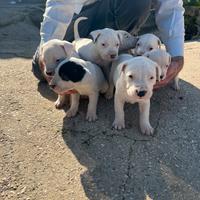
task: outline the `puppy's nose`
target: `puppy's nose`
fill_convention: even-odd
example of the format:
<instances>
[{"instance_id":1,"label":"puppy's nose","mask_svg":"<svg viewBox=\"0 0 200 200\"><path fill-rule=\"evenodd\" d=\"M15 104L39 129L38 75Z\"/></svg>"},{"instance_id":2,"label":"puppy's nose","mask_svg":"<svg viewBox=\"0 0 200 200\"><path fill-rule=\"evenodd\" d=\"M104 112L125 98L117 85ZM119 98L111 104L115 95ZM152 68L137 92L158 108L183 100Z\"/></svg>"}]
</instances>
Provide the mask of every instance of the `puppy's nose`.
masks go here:
<instances>
[{"instance_id":1,"label":"puppy's nose","mask_svg":"<svg viewBox=\"0 0 200 200\"><path fill-rule=\"evenodd\" d=\"M54 74L54 72L46 72L46 75L49 76L53 76Z\"/></svg>"},{"instance_id":2,"label":"puppy's nose","mask_svg":"<svg viewBox=\"0 0 200 200\"><path fill-rule=\"evenodd\" d=\"M148 92L146 91L136 91L137 95L140 97L146 96L144 95Z\"/></svg>"},{"instance_id":3,"label":"puppy's nose","mask_svg":"<svg viewBox=\"0 0 200 200\"><path fill-rule=\"evenodd\" d=\"M162 74L160 77L161 81L162 80L164 76Z\"/></svg>"},{"instance_id":4,"label":"puppy's nose","mask_svg":"<svg viewBox=\"0 0 200 200\"><path fill-rule=\"evenodd\" d=\"M115 54L111 54L110 56L112 59L116 58L117 55Z\"/></svg>"},{"instance_id":5,"label":"puppy's nose","mask_svg":"<svg viewBox=\"0 0 200 200\"><path fill-rule=\"evenodd\" d=\"M51 86L49 87L53 89L57 86L52 84L48 86Z\"/></svg>"}]
</instances>

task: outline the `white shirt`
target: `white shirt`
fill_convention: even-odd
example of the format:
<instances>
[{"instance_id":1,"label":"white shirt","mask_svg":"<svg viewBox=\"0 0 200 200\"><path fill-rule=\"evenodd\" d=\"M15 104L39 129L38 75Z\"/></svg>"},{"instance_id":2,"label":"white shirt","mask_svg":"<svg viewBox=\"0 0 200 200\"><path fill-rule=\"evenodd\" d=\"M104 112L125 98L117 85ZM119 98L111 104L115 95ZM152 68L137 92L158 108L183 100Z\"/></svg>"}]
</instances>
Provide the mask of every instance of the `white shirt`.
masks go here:
<instances>
[{"instance_id":1,"label":"white shirt","mask_svg":"<svg viewBox=\"0 0 200 200\"><path fill-rule=\"evenodd\" d=\"M185 31L184 26L184 18L183 13L184 15L183 0L157 0L156 13L156 24L160 33L161 38L166 47L168 52L173 56L183 56L184 52L184 35ZM83 6L90 4L97 0L47 0L46 4L46 8L43 21L41 24L41 28L40 32L41 38L41 43L46 42L51 39L63 39L65 35L67 29L73 17L74 13L79 14Z\"/></svg>"}]
</instances>

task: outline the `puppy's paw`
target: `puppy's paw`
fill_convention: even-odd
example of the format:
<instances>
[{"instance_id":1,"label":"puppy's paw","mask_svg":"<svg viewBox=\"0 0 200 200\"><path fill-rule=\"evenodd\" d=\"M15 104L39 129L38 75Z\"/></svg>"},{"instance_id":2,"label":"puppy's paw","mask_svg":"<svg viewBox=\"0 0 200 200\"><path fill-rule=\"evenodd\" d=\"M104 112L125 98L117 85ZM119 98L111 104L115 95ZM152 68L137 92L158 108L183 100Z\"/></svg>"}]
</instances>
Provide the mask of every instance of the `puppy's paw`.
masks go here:
<instances>
[{"instance_id":1,"label":"puppy's paw","mask_svg":"<svg viewBox=\"0 0 200 200\"><path fill-rule=\"evenodd\" d=\"M111 92L108 90L105 95L105 98L108 99L108 100L113 98L113 92Z\"/></svg>"},{"instance_id":2,"label":"puppy's paw","mask_svg":"<svg viewBox=\"0 0 200 200\"><path fill-rule=\"evenodd\" d=\"M66 113L66 117L70 118L75 116L77 113L77 109L69 109Z\"/></svg>"},{"instance_id":3,"label":"puppy's paw","mask_svg":"<svg viewBox=\"0 0 200 200\"><path fill-rule=\"evenodd\" d=\"M60 99L57 99L55 103L55 108L58 109L62 109L64 107L65 103L64 101L60 101Z\"/></svg>"},{"instance_id":4,"label":"puppy's paw","mask_svg":"<svg viewBox=\"0 0 200 200\"><path fill-rule=\"evenodd\" d=\"M173 88L175 91L179 91L180 89L179 83L174 83Z\"/></svg>"},{"instance_id":5,"label":"puppy's paw","mask_svg":"<svg viewBox=\"0 0 200 200\"><path fill-rule=\"evenodd\" d=\"M97 120L97 116L96 113L90 112L88 112L86 116L86 120L90 122L96 121Z\"/></svg>"},{"instance_id":6,"label":"puppy's paw","mask_svg":"<svg viewBox=\"0 0 200 200\"><path fill-rule=\"evenodd\" d=\"M116 129L116 130L120 130L125 128L125 124L124 121L117 120L115 119L112 125L112 127Z\"/></svg>"},{"instance_id":7,"label":"puppy's paw","mask_svg":"<svg viewBox=\"0 0 200 200\"><path fill-rule=\"evenodd\" d=\"M140 126L142 134L147 135L153 135L154 130L150 124L151 123L143 123L145 124L141 124Z\"/></svg>"},{"instance_id":8,"label":"puppy's paw","mask_svg":"<svg viewBox=\"0 0 200 200\"><path fill-rule=\"evenodd\" d=\"M178 75L177 77L175 77L173 85L173 89L176 91L180 90L179 81Z\"/></svg>"}]
</instances>

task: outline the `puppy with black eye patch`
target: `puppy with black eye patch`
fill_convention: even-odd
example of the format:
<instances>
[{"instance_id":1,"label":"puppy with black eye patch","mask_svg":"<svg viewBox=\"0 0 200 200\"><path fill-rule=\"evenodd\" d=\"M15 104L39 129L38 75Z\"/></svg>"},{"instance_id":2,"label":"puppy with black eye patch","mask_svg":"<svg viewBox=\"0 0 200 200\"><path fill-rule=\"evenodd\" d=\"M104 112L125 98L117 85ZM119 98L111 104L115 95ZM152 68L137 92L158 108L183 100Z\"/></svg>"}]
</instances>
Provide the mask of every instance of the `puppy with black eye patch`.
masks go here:
<instances>
[{"instance_id":1,"label":"puppy with black eye patch","mask_svg":"<svg viewBox=\"0 0 200 200\"><path fill-rule=\"evenodd\" d=\"M80 95L84 95L89 97L89 101L86 118L89 121L95 121L97 118L96 112L99 93L105 93L108 87L108 83L105 79L100 67L90 62L77 58L71 57L70 59L66 59L61 62L57 67L55 71L55 75L49 84L50 86L59 96L56 102L56 107L60 108L65 104L66 98L66 94L70 94L71 101L69 110L65 113L67 117L71 117L75 116L78 110L79 104Z\"/></svg>"},{"instance_id":2,"label":"puppy with black eye patch","mask_svg":"<svg viewBox=\"0 0 200 200\"><path fill-rule=\"evenodd\" d=\"M147 58L143 56L136 57L132 57L126 54L121 54L117 60L113 62L111 71L112 75L113 86L112 89L116 88L115 93L114 99L115 119L113 123L113 127L118 130L125 128L124 113L124 106L125 102L134 103L139 103L140 118L139 119L141 132L144 134L149 135L153 134L154 129L152 127L149 121L150 103L150 99L153 93L153 87L160 75L158 71L159 66L154 62Z\"/></svg>"}]
</instances>

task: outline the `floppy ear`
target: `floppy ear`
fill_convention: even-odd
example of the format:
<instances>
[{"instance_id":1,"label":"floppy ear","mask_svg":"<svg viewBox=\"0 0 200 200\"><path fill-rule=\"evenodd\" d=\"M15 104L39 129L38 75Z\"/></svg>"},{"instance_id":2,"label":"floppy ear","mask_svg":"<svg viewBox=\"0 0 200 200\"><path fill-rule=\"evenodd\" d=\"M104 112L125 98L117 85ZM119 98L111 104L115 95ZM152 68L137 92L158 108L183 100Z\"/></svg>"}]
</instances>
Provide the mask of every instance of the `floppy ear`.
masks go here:
<instances>
[{"instance_id":1,"label":"floppy ear","mask_svg":"<svg viewBox=\"0 0 200 200\"><path fill-rule=\"evenodd\" d=\"M171 63L171 55L169 55L169 66Z\"/></svg>"},{"instance_id":2,"label":"floppy ear","mask_svg":"<svg viewBox=\"0 0 200 200\"><path fill-rule=\"evenodd\" d=\"M158 39L158 45L161 50L161 42L159 38Z\"/></svg>"},{"instance_id":3,"label":"floppy ear","mask_svg":"<svg viewBox=\"0 0 200 200\"><path fill-rule=\"evenodd\" d=\"M94 30L96 31L92 31L90 34L92 37L93 42L96 43L97 40L101 34L101 30Z\"/></svg>"},{"instance_id":4,"label":"floppy ear","mask_svg":"<svg viewBox=\"0 0 200 200\"><path fill-rule=\"evenodd\" d=\"M127 65L128 64L124 63L119 66L120 70L120 74L125 72L125 70L127 66Z\"/></svg>"},{"instance_id":5,"label":"floppy ear","mask_svg":"<svg viewBox=\"0 0 200 200\"><path fill-rule=\"evenodd\" d=\"M126 32L122 30L118 30L116 31L117 35L118 39L119 39L120 43L121 44L124 37L126 37Z\"/></svg>"},{"instance_id":6,"label":"floppy ear","mask_svg":"<svg viewBox=\"0 0 200 200\"><path fill-rule=\"evenodd\" d=\"M74 48L73 44L67 41L62 41L61 44L62 49L63 48L65 52L68 57L72 57L71 56L74 50Z\"/></svg>"},{"instance_id":7,"label":"floppy ear","mask_svg":"<svg viewBox=\"0 0 200 200\"><path fill-rule=\"evenodd\" d=\"M156 72L156 81L160 82L158 81L160 81L161 71L161 67L157 64L155 64Z\"/></svg>"}]
</instances>

